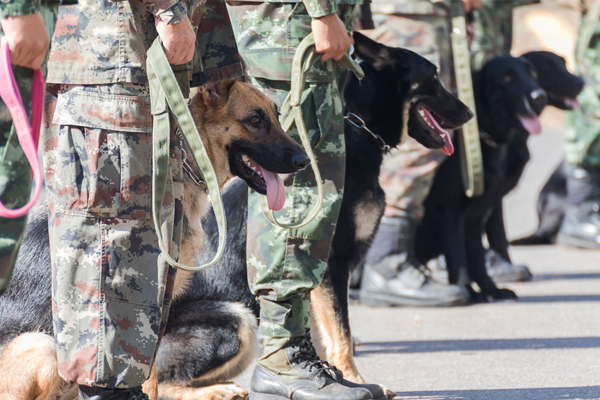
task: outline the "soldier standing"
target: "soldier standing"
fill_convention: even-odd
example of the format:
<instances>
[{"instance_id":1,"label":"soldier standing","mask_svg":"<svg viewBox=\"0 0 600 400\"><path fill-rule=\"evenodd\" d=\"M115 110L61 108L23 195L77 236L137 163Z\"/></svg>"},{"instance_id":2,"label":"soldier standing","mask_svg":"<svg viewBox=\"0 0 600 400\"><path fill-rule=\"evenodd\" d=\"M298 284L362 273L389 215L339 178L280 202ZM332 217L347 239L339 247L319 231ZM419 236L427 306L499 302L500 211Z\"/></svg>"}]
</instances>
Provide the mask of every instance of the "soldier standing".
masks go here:
<instances>
[{"instance_id":1,"label":"soldier standing","mask_svg":"<svg viewBox=\"0 0 600 400\"><path fill-rule=\"evenodd\" d=\"M31 121L31 89L33 70L43 67L44 78L46 75L46 63L49 45L57 18L60 1L9 0L0 2L0 38L8 43L14 77L19 89L24 106ZM5 206L12 209L24 206L29 201L31 190L31 168L20 145L13 127L11 116L4 102L0 99L0 198ZM24 229L27 216L17 218L0 218L0 294L8 287ZM73 4L77 1L64 1Z\"/></svg>"},{"instance_id":2,"label":"soldier standing","mask_svg":"<svg viewBox=\"0 0 600 400\"><path fill-rule=\"evenodd\" d=\"M44 162L49 212L49 226L53 272L53 317L59 374L69 383L79 384L80 400L130 400L147 398L141 387L148 377L168 316L175 273L160 254L151 215L152 121L146 65L146 51L157 36L162 39L163 47L186 96L189 90L188 64L196 49L219 48L209 56L195 57L193 81L196 85L205 83L211 76L223 79L242 75L242 70L224 2L215 1L152 0L138 1L81 0L78 6L61 7L47 78L58 92L54 125L43 136ZM161 211L164 223L161 227L171 256L177 260L181 237L183 181L179 143L172 137L170 169L167 178L165 202Z\"/></svg>"},{"instance_id":3,"label":"soldier standing","mask_svg":"<svg viewBox=\"0 0 600 400\"><path fill-rule=\"evenodd\" d=\"M320 284L324 275L342 199L345 173L345 145L343 129L343 103L341 95L341 71L328 71L323 61L341 58L351 45L350 34L353 6L361 0L293 0L282 3L260 2L227 3L235 25L236 37L250 82L262 90L280 106L290 90L292 60L299 42L312 32L316 43L316 51L322 54L320 61L308 72L302 106L303 116L324 183L324 203L321 211L313 221L302 228L290 230L276 227L260 214L257 192L249 192L247 251L249 284L260 303L260 332L264 337L263 354L257 363L252 380L250 399L289 399L295 391L303 392L309 399L376 399L385 398L382 388L376 385L355 385L343 379L340 373L318 358L312 345L309 330L310 292ZM306 217L316 198L316 185L312 170L308 169L287 178L285 184L294 188L287 191L283 216L277 216L283 223L297 223ZM299 141L296 127L292 126L288 133Z\"/></svg>"},{"instance_id":4,"label":"soldier standing","mask_svg":"<svg viewBox=\"0 0 600 400\"><path fill-rule=\"evenodd\" d=\"M577 72L585 79L586 84L578 99L581 106L579 110L567 112L567 124L565 134L565 149L567 166L567 206L558 237L560 243L587 248L600 248L600 96L600 29L599 6L597 0L590 4L589 10L584 10L581 28L576 47Z\"/></svg>"},{"instance_id":5,"label":"soldier standing","mask_svg":"<svg viewBox=\"0 0 600 400\"><path fill-rule=\"evenodd\" d=\"M381 185L386 194L386 209L370 250L367 256L361 283L360 299L363 304L375 303L370 294L385 294L390 298L389 305L405 306L445 306L466 304L469 300L468 292L456 285L441 285L432 280L414 255L414 238L417 226L424 213L423 204L428 194L438 167L447 157L442 151L426 149L410 137L406 144L391 152L384 160L380 176ZM374 39L390 46L408 48L423 56L437 66L442 84L456 93L451 42L451 5L454 0L375 0L371 4L375 30L365 32ZM510 51L512 9L517 5L533 1L483 1L483 7L475 11L475 35L472 46L474 70L481 67L484 62L497 55L508 55ZM482 2L477 0L462 0L466 12L476 7L482 7ZM375 282L388 282L383 288ZM378 299L375 304L381 305Z\"/></svg>"}]
</instances>

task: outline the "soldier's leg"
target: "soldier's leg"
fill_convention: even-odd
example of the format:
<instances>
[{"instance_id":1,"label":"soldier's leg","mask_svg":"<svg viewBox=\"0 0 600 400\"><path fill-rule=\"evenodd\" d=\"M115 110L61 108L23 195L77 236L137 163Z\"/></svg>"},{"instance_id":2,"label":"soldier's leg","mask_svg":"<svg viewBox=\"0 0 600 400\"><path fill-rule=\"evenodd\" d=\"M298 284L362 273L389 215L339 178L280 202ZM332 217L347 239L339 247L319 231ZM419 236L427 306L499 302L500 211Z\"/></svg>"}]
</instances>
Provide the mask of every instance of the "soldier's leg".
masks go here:
<instances>
[{"instance_id":1,"label":"soldier's leg","mask_svg":"<svg viewBox=\"0 0 600 400\"><path fill-rule=\"evenodd\" d=\"M567 179L567 207L564 219L559 232L558 239L559 243L589 248L600 248L600 100L595 89L592 85L587 85L578 97L582 111L569 111L567 117L567 125L565 133L565 146L566 160L569 165Z\"/></svg>"},{"instance_id":2,"label":"soldier's leg","mask_svg":"<svg viewBox=\"0 0 600 400\"><path fill-rule=\"evenodd\" d=\"M78 383L85 399L144 399L141 387L148 377L156 352L157 344L166 324L174 281L174 270L164 261L156 244L157 237L151 215L151 188L152 152L151 123L139 124L150 116L147 88L138 84L73 87L59 94L54 121L59 127L44 133L45 167L50 215L49 224L53 270L53 312L59 373L68 383ZM177 140L173 136L170 168L167 178L167 191L161 212L161 229L171 256L177 259L181 237L183 178L181 172L181 156ZM102 103L102 116L93 111Z\"/></svg>"},{"instance_id":3,"label":"soldier's leg","mask_svg":"<svg viewBox=\"0 0 600 400\"><path fill-rule=\"evenodd\" d=\"M414 238L417 226L423 215L423 204L428 194L438 167L447 158L442 151L425 149L412 138L406 143L393 151L385 158L380 175L380 182L386 194L386 209L367 257L361 282L360 298L363 303L373 305L401 305L444 306L465 304L469 299L468 294L457 285L445 286L438 284L427 276L425 269L414 257ZM450 29L447 10L427 4L432 14L413 16L373 14L376 29L365 33L388 46L408 48L427 58L438 66L440 78L446 88L454 88L454 80L451 74Z\"/></svg>"},{"instance_id":4,"label":"soldier's leg","mask_svg":"<svg viewBox=\"0 0 600 400\"><path fill-rule=\"evenodd\" d=\"M6 207L12 209L24 206L30 200L31 184L31 168L22 150L12 124L12 119L4 102L0 98L0 198ZM19 246L26 222L27 216L17 218L0 218L0 294L6 289L10 281ZM30 120L31 120L31 87L33 71L24 67L13 66L13 73ZM42 3L40 13L43 17L50 39L53 34L58 12L58 3ZM44 77L46 74L46 61L43 65ZM4 35L0 26L0 38Z\"/></svg>"}]
</instances>

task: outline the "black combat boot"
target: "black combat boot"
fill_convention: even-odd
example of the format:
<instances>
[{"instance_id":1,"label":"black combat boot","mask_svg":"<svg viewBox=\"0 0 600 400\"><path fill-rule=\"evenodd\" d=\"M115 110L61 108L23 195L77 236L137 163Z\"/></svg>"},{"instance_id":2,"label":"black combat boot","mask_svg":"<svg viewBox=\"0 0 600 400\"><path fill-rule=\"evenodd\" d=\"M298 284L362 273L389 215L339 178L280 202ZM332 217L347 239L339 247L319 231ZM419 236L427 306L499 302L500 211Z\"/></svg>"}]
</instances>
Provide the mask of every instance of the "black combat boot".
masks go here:
<instances>
[{"instance_id":1,"label":"black combat boot","mask_svg":"<svg viewBox=\"0 0 600 400\"><path fill-rule=\"evenodd\" d=\"M79 395L77 400L149 400L149 397L143 392L141 387L130 389L115 389L96 387L94 387L79 385Z\"/></svg>"},{"instance_id":2,"label":"black combat boot","mask_svg":"<svg viewBox=\"0 0 600 400\"><path fill-rule=\"evenodd\" d=\"M416 221L399 217L383 217L366 258L359 297L362 304L377 306L454 306L467 304L470 300L468 292L463 288L457 285L442 285L431 279L428 269L419 263L414 254L414 239L417 225Z\"/></svg>"},{"instance_id":3,"label":"black combat boot","mask_svg":"<svg viewBox=\"0 0 600 400\"><path fill-rule=\"evenodd\" d=\"M487 249L485 257L485 263L488 274L494 282L498 283L521 282L530 281L532 278L532 274L527 266L523 265L515 265L502 257L502 256L492 249Z\"/></svg>"},{"instance_id":4,"label":"black combat boot","mask_svg":"<svg viewBox=\"0 0 600 400\"><path fill-rule=\"evenodd\" d=\"M567 207L565 214L558 236L558 243L580 247L589 248L600 248L600 168L585 168L573 166L567 169L568 173L567 180Z\"/></svg>"},{"instance_id":5,"label":"black combat boot","mask_svg":"<svg viewBox=\"0 0 600 400\"><path fill-rule=\"evenodd\" d=\"M263 343L263 355L258 361L251 380L251 392L248 400L336 400L340 399L351 400L382 400L386 399L382 389L376 385L366 385L376 387L381 397L375 399L369 389L345 381L340 371L326 362L320 360L310 340L310 335L305 335L288 338L281 338L265 337Z\"/></svg>"}]
</instances>

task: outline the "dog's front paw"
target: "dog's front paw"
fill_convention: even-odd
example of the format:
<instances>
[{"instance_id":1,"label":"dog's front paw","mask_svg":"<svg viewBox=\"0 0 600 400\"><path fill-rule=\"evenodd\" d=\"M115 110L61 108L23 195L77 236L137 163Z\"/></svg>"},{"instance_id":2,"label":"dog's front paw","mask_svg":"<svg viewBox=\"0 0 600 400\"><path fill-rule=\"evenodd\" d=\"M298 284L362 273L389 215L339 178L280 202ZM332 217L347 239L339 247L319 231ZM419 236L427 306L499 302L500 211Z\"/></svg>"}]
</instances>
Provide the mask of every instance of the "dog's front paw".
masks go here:
<instances>
[{"instance_id":1,"label":"dog's front paw","mask_svg":"<svg viewBox=\"0 0 600 400\"><path fill-rule=\"evenodd\" d=\"M518 298L515 292L509 289L498 289L489 294L493 300L515 300Z\"/></svg>"},{"instance_id":2,"label":"dog's front paw","mask_svg":"<svg viewBox=\"0 0 600 400\"><path fill-rule=\"evenodd\" d=\"M487 294L483 292L479 292L474 289L471 285L466 285L466 288L469 293L470 297L472 303L476 304L481 303L485 303L489 302L489 299Z\"/></svg>"}]
</instances>

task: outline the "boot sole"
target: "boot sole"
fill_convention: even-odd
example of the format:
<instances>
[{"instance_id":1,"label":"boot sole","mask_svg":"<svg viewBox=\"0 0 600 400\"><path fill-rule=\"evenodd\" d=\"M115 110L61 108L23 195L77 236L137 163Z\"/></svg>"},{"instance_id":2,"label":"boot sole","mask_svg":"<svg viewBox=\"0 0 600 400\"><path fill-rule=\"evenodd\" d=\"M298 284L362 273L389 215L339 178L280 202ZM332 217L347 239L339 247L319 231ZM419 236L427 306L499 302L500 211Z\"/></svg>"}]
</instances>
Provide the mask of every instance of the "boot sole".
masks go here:
<instances>
[{"instance_id":1,"label":"boot sole","mask_svg":"<svg viewBox=\"0 0 600 400\"><path fill-rule=\"evenodd\" d=\"M247 400L290 400L290 398L276 395L251 392L250 393L246 399ZM386 400L388 399L387 395L377 399L372 399L375 400Z\"/></svg>"},{"instance_id":2,"label":"boot sole","mask_svg":"<svg viewBox=\"0 0 600 400\"><path fill-rule=\"evenodd\" d=\"M395 306L426 307L447 307L464 305L468 304L469 299L461 298L455 298L444 300L434 299L436 300L424 300L404 298L382 295L383 294L367 293L361 292L359 297L361 304L369 306Z\"/></svg>"},{"instance_id":3,"label":"boot sole","mask_svg":"<svg viewBox=\"0 0 600 400\"><path fill-rule=\"evenodd\" d=\"M593 241L586 240L582 239L572 236L560 233L558 234L557 241L558 243L581 248L596 249L600 249L600 243Z\"/></svg>"},{"instance_id":4,"label":"boot sole","mask_svg":"<svg viewBox=\"0 0 600 400\"><path fill-rule=\"evenodd\" d=\"M251 392L250 393L246 399L247 400L290 400L290 398L277 395L268 394Z\"/></svg>"}]
</instances>

